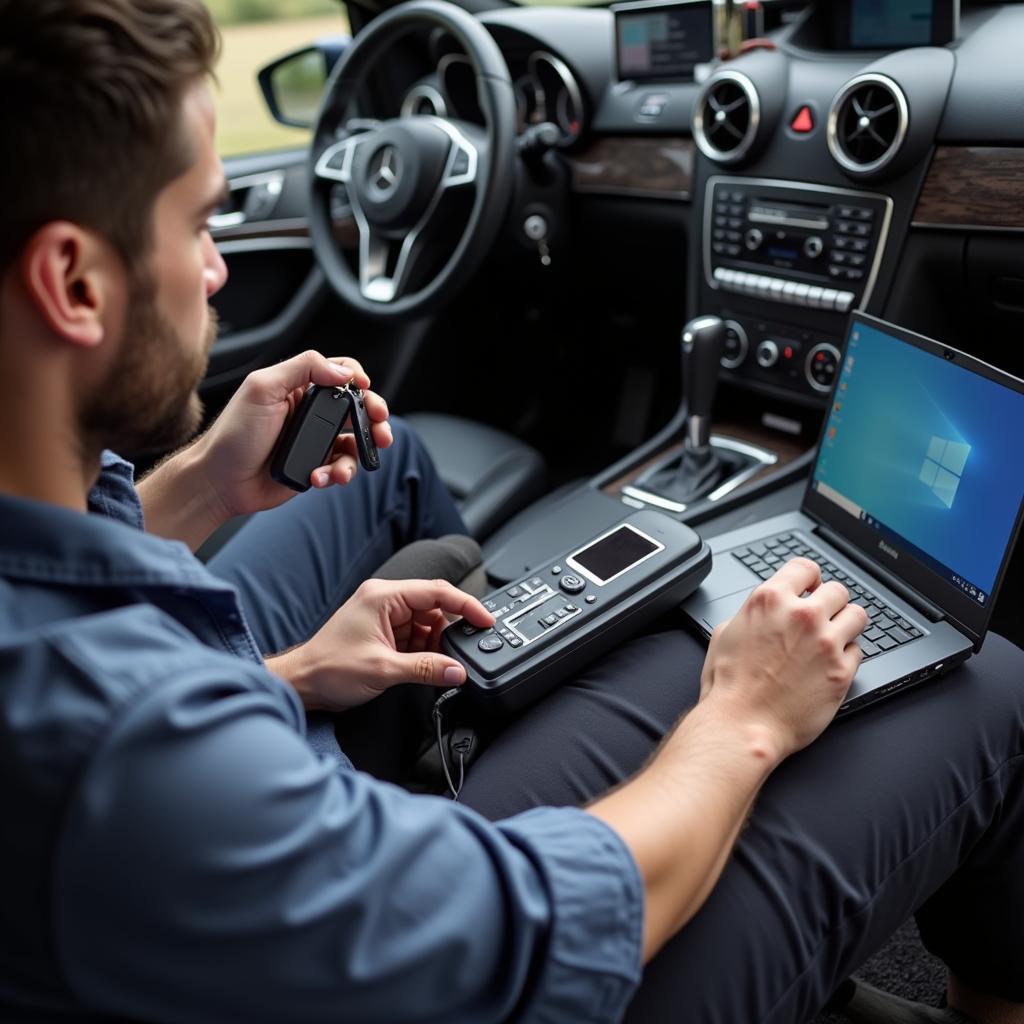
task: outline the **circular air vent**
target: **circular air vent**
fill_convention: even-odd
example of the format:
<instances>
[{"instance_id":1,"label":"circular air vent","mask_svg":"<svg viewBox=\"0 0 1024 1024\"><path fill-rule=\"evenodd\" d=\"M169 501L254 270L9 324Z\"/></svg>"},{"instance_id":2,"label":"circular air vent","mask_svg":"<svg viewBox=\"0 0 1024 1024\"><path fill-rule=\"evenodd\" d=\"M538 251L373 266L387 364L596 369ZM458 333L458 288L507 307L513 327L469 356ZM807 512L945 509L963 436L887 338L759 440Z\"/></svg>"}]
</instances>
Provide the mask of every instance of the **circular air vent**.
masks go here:
<instances>
[{"instance_id":1,"label":"circular air vent","mask_svg":"<svg viewBox=\"0 0 1024 1024\"><path fill-rule=\"evenodd\" d=\"M888 77L872 72L855 77L847 83L832 102L827 125L827 143L832 156L843 169L854 176L864 176L876 173L888 165L897 154L906 136L909 118L907 101L900 87Z\"/></svg>"},{"instance_id":2,"label":"circular air vent","mask_svg":"<svg viewBox=\"0 0 1024 1024\"><path fill-rule=\"evenodd\" d=\"M760 120L760 106L757 91L747 75L729 70L717 73L705 85L696 102L693 127L694 137L700 150L710 159L719 163L729 164L738 162L746 155L754 141Z\"/></svg>"}]
</instances>

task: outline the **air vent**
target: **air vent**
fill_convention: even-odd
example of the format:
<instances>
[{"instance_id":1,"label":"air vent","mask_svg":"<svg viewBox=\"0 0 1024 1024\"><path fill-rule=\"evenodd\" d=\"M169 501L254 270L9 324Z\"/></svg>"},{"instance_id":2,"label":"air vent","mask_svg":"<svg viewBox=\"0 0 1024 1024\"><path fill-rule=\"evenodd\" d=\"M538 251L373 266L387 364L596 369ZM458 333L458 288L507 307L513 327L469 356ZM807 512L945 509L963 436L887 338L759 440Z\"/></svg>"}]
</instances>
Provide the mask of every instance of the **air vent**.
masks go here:
<instances>
[{"instance_id":1,"label":"air vent","mask_svg":"<svg viewBox=\"0 0 1024 1024\"><path fill-rule=\"evenodd\" d=\"M902 91L894 81L880 74L868 73L854 78L844 86L832 102L828 119L827 134L828 147L835 161L849 174L859 177L873 175L884 169L896 156L906 136L909 119L907 101Z\"/></svg>"},{"instance_id":2,"label":"air vent","mask_svg":"<svg viewBox=\"0 0 1024 1024\"><path fill-rule=\"evenodd\" d=\"M757 92L753 84L746 75L731 70L719 72L706 83L696 102L693 129L694 137L700 150L710 159L720 164L734 164L743 159L753 145L760 119L760 105Z\"/></svg>"}]
</instances>

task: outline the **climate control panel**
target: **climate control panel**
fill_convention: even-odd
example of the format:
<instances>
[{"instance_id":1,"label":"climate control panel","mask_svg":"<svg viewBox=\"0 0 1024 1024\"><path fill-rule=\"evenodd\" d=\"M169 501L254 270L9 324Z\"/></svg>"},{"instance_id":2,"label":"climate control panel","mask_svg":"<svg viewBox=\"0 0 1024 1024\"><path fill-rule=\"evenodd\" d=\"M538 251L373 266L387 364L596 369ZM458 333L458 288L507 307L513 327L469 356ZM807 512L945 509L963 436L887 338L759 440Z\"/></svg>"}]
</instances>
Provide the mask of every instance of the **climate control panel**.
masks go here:
<instances>
[{"instance_id":1,"label":"climate control panel","mask_svg":"<svg viewBox=\"0 0 1024 1024\"><path fill-rule=\"evenodd\" d=\"M755 319L733 311L723 311L727 332L725 350L721 360L723 379L740 378L747 383L804 394L807 398L822 399L831 391L839 370L841 340L794 325Z\"/></svg>"}]
</instances>

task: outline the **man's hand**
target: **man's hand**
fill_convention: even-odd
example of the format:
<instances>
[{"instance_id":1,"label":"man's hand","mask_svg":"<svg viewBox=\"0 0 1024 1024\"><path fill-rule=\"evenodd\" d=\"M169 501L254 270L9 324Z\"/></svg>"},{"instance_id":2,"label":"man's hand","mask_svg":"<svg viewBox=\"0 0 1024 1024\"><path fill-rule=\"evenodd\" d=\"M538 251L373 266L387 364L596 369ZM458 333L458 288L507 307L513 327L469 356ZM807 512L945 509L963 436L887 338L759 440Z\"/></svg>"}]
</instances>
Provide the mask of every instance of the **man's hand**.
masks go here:
<instances>
[{"instance_id":1,"label":"man's hand","mask_svg":"<svg viewBox=\"0 0 1024 1024\"><path fill-rule=\"evenodd\" d=\"M194 551L221 525L234 516L274 508L297 493L271 479L268 461L281 431L311 382L325 386L342 386L353 381L362 391L376 447L387 448L393 440L385 401L368 389L370 380L358 362L348 358L330 359L312 350L281 363L249 374L209 431L193 443L158 465L137 486L148 531L170 539L182 540ZM319 488L350 482L356 471L358 461L354 434L340 434L326 464L312 472L311 483Z\"/></svg>"},{"instance_id":2,"label":"man's hand","mask_svg":"<svg viewBox=\"0 0 1024 1024\"><path fill-rule=\"evenodd\" d=\"M385 400L368 389L371 381L359 363L351 358L329 359L313 349L286 361L249 374L210 429L195 446L207 488L221 500L226 518L276 507L297 493L269 477L269 457L288 417L293 413L310 383L338 387L351 382L365 392L365 404L376 446L382 449L390 446L393 440ZM358 462L354 434L340 434L326 464L312 472L311 483L319 488L348 483L356 473Z\"/></svg>"},{"instance_id":3,"label":"man's hand","mask_svg":"<svg viewBox=\"0 0 1024 1024\"><path fill-rule=\"evenodd\" d=\"M703 671L700 702L679 724L644 771L588 809L617 831L636 860L645 887L644 958L648 959L698 911L717 881L761 785L782 759L810 742L829 724L849 687L862 656L854 640L867 623L865 611L849 603L846 589L836 582L822 584L818 567L807 559L795 559L756 589L731 621L715 631Z\"/></svg>"},{"instance_id":4,"label":"man's hand","mask_svg":"<svg viewBox=\"0 0 1024 1024\"><path fill-rule=\"evenodd\" d=\"M780 760L810 743L828 725L845 696L863 655L855 641L868 622L865 609L848 603L848 590L835 580L822 584L818 565L800 557L789 562L751 594L735 617L715 630L701 678L702 700L711 699L742 723L763 727L778 746L775 756Z\"/></svg>"},{"instance_id":5,"label":"man's hand","mask_svg":"<svg viewBox=\"0 0 1024 1024\"><path fill-rule=\"evenodd\" d=\"M442 632L448 623L446 615L463 616L478 628L493 625L494 618L478 600L445 581L389 581L373 579L366 581L308 642L267 660L268 668L292 682L308 709L343 710L369 701L397 683L414 682L446 688L463 684L467 675L461 663L439 653Z\"/></svg>"}]
</instances>

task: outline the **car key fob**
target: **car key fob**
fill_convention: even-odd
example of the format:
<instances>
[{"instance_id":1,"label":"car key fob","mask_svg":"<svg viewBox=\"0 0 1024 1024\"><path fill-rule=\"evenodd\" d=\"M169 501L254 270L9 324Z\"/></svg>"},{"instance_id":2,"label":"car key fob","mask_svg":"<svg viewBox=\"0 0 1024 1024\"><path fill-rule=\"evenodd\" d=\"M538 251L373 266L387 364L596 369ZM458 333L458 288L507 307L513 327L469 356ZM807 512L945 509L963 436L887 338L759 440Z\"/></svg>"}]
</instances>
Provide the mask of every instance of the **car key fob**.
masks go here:
<instances>
[{"instance_id":1,"label":"car key fob","mask_svg":"<svg viewBox=\"0 0 1024 1024\"><path fill-rule=\"evenodd\" d=\"M352 427L355 436L359 460L363 470L372 471L379 469L380 465L380 459L377 447L373 439L370 420L365 408L362 391L358 388L350 385L349 390Z\"/></svg>"},{"instance_id":2,"label":"car key fob","mask_svg":"<svg viewBox=\"0 0 1024 1024\"><path fill-rule=\"evenodd\" d=\"M284 428L271 457L270 472L273 479L301 493L311 487L311 472L318 467L326 464L338 434L353 404L348 389L311 385L306 391L300 404Z\"/></svg>"}]
</instances>

